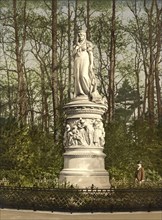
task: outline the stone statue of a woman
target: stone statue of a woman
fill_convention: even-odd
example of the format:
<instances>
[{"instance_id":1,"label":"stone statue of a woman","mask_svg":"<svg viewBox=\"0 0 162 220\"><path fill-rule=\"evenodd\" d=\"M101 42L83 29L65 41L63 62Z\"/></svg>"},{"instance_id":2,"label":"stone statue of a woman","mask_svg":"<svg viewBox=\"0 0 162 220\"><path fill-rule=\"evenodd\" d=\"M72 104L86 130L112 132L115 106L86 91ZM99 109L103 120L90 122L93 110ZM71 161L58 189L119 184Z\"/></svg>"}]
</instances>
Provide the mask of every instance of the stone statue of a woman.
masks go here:
<instances>
[{"instance_id":1,"label":"stone statue of a woman","mask_svg":"<svg viewBox=\"0 0 162 220\"><path fill-rule=\"evenodd\" d=\"M95 102L99 102L100 99L101 101L101 96L98 94L96 82L95 75L93 71L93 58L92 43L86 39L86 33L84 30L80 30L77 37L77 42L74 48L73 54L74 58L74 67L75 87L75 93L76 97L81 97L88 96L88 99Z\"/></svg>"}]
</instances>

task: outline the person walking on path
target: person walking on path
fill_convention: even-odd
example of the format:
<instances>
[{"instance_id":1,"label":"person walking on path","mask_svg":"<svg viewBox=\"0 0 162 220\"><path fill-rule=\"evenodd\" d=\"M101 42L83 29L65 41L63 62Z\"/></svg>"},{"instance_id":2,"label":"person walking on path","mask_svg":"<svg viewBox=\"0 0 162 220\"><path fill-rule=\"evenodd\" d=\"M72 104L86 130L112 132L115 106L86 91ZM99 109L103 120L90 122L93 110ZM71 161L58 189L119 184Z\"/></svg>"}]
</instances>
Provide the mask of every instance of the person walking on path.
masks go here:
<instances>
[{"instance_id":1,"label":"person walking on path","mask_svg":"<svg viewBox=\"0 0 162 220\"><path fill-rule=\"evenodd\" d=\"M144 169L142 165L142 163L143 162L139 161L137 163L137 168L135 174L135 182L139 183L140 185L143 181L144 182L145 177L145 173Z\"/></svg>"}]
</instances>

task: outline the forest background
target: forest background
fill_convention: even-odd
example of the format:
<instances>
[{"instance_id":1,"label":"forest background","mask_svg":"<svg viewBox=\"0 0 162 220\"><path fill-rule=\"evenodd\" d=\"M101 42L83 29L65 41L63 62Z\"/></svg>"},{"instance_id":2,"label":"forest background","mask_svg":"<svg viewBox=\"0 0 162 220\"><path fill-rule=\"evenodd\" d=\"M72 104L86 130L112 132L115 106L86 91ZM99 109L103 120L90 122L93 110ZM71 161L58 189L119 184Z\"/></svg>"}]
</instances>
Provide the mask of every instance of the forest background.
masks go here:
<instances>
[{"instance_id":1,"label":"forest background","mask_svg":"<svg viewBox=\"0 0 162 220\"><path fill-rule=\"evenodd\" d=\"M162 161L162 67L162 2L157 0L66 0L0 0L0 135L0 185L30 186L55 186L59 173L63 166L63 154L64 150L63 141L65 118L63 107L73 96L74 90L73 61L72 52L78 30L82 27L87 28L87 39L94 44L94 69L98 82L98 88L109 108L104 116L105 138L106 168L109 172L111 181L126 183L133 182L137 161L142 159L148 181L161 181L162 173L161 165Z\"/></svg>"}]
</instances>

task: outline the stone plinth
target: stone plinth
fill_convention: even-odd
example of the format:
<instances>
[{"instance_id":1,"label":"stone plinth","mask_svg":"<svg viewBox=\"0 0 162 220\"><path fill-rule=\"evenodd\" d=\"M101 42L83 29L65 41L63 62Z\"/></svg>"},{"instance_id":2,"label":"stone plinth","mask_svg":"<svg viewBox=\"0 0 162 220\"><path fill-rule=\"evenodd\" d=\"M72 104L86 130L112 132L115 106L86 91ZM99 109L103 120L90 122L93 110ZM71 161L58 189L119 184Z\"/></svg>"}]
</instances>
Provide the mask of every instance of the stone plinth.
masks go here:
<instances>
[{"instance_id":1,"label":"stone plinth","mask_svg":"<svg viewBox=\"0 0 162 220\"><path fill-rule=\"evenodd\" d=\"M70 185L77 186L80 188L91 187L93 183L94 187L103 188L109 188L110 186L108 173L105 169L105 155L103 152L105 140L105 134L102 121L102 116L106 109L105 105L92 102L85 98L77 98L64 106L64 109L67 117L66 124L66 128L64 136L65 153L64 154L64 167L60 174L60 183L69 183Z\"/></svg>"}]
</instances>

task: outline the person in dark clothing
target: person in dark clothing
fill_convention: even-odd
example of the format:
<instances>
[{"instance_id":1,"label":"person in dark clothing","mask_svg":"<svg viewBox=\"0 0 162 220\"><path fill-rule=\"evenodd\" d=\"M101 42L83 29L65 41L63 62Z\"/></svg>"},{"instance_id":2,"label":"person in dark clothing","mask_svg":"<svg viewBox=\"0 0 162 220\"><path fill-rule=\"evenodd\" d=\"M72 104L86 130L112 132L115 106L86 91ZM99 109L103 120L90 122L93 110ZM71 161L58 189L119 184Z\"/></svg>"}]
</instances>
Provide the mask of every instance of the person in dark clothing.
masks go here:
<instances>
[{"instance_id":1,"label":"person in dark clothing","mask_svg":"<svg viewBox=\"0 0 162 220\"><path fill-rule=\"evenodd\" d=\"M137 163L137 168L135 172L135 182L138 182L140 185L143 181L144 183L145 176L144 167L143 169L142 163L143 162L139 161Z\"/></svg>"}]
</instances>

